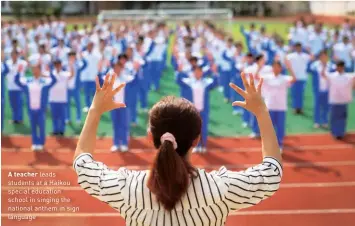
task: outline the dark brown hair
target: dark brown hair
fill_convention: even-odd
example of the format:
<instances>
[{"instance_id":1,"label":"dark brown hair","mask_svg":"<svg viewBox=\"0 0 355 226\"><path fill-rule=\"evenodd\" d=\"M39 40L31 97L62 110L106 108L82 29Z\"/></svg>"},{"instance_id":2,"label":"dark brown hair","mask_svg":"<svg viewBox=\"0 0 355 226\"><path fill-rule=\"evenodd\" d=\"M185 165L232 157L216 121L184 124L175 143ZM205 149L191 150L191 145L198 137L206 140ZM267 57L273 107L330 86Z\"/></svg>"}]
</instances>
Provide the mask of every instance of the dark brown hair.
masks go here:
<instances>
[{"instance_id":1,"label":"dark brown hair","mask_svg":"<svg viewBox=\"0 0 355 226\"><path fill-rule=\"evenodd\" d=\"M196 170L189 162L186 156L192 146L194 141L198 138L201 132L201 119L199 113L192 103L185 99L171 96L163 97L158 103L156 103L150 111L150 117L149 122L155 148L159 149L153 164L148 182L148 187L152 193L156 195L158 201L169 211L173 209L175 205L187 191L191 177L195 175ZM177 149L175 150L171 141L160 142L161 136L167 132L171 133L175 138L177 145Z\"/></svg>"}]
</instances>

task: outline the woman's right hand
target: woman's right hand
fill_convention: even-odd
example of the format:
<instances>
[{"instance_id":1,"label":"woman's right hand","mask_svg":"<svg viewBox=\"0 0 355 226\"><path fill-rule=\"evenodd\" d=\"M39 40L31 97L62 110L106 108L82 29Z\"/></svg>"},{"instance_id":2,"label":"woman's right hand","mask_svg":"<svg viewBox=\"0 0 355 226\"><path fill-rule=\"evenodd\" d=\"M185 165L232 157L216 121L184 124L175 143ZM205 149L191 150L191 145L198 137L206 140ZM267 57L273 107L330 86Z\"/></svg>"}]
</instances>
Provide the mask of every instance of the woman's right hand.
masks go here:
<instances>
[{"instance_id":1,"label":"woman's right hand","mask_svg":"<svg viewBox=\"0 0 355 226\"><path fill-rule=\"evenodd\" d=\"M113 85L115 82L117 75L114 73L110 73L110 72L106 74L103 86L101 87L100 88L99 79L97 75L96 78L96 91L90 110L94 110L94 111L99 113L100 115L106 112L113 110L117 108L123 108L127 106L123 103L118 103L114 101L114 95L118 93L125 85L125 83L120 84L117 88L113 89Z\"/></svg>"},{"instance_id":2,"label":"woman's right hand","mask_svg":"<svg viewBox=\"0 0 355 226\"><path fill-rule=\"evenodd\" d=\"M232 103L232 106L239 106L244 108L252 113L257 117L263 113L264 113L268 111L261 94L261 90L263 81L263 78L261 78L259 83L256 88L254 82L254 76L251 74L248 75L249 79L249 82L246 78L246 75L242 71L241 76L245 90L242 89L236 85L232 83L230 83L230 87L232 88L246 100L244 101L236 101Z\"/></svg>"}]
</instances>

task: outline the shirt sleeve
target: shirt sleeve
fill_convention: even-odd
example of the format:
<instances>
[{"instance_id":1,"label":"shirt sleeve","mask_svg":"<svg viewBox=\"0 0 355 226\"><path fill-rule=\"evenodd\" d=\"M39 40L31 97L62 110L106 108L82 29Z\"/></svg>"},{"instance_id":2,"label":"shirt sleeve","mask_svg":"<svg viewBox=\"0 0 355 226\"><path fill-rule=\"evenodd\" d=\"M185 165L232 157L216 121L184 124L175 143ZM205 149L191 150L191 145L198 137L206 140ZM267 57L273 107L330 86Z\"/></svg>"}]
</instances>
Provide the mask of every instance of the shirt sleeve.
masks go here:
<instances>
[{"instance_id":1,"label":"shirt sleeve","mask_svg":"<svg viewBox=\"0 0 355 226\"><path fill-rule=\"evenodd\" d=\"M223 167L221 169L219 172L219 176L223 178L225 183L228 187L228 191L226 192L225 197L226 202L230 210L237 210L253 206L270 197L279 189L283 171L281 164L273 157L265 157L262 163L256 166L249 168L244 171L236 172L230 171Z\"/></svg>"},{"instance_id":2,"label":"shirt sleeve","mask_svg":"<svg viewBox=\"0 0 355 226\"><path fill-rule=\"evenodd\" d=\"M124 199L122 193L122 191L126 184L126 179L129 175L129 171L125 168L121 168L117 171L111 170L104 164L100 162L96 162L93 158L91 154L87 153L82 153L74 160L73 166L78 176L78 184L90 195L106 203L112 207L118 210L120 206L124 205Z\"/></svg>"}]
</instances>

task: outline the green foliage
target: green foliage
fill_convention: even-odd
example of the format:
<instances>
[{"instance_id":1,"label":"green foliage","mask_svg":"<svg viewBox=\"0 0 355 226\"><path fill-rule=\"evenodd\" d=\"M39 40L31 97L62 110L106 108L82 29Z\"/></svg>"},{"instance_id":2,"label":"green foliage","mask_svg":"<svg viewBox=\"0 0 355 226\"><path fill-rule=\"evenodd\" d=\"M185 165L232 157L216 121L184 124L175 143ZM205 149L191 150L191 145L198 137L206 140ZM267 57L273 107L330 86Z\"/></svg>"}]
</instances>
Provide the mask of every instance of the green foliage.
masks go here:
<instances>
[{"instance_id":1,"label":"green foliage","mask_svg":"<svg viewBox=\"0 0 355 226\"><path fill-rule=\"evenodd\" d=\"M10 6L14 15L16 18L20 18L24 16L28 17L36 17L48 15L53 15L57 16L61 15L61 14L66 3L66 2L61 1L57 2L39 1L10 1Z\"/></svg>"}]
</instances>

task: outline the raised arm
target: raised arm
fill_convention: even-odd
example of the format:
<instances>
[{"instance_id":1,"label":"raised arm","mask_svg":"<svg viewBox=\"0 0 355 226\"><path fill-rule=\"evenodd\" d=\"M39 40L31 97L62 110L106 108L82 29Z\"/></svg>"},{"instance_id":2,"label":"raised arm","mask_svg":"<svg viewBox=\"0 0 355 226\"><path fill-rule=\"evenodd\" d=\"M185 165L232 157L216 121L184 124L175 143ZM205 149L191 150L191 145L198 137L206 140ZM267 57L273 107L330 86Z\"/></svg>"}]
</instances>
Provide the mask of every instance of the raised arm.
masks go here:
<instances>
[{"instance_id":1,"label":"raised arm","mask_svg":"<svg viewBox=\"0 0 355 226\"><path fill-rule=\"evenodd\" d=\"M120 108L125 107L125 103L117 103L113 101L113 96L123 88L126 84L122 84L113 90L113 85L117 75L115 74L107 74L104 83L101 88L99 84L98 77L96 77L96 92L91 106L86 119L81 133L78 142L74 157L74 159L79 155L83 153L87 153L92 154L95 147L96 141L96 134L98 126L101 116L104 112L110 111L116 108Z\"/></svg>"},{"instance_id":2,"label":"raised arm","mask_svg":"<svg viewBox=\"0 0 355 226\"><path fill-rule=\"evenodd\" d=\"M15 76L15 84L21 88L21 89L25 90L27 87L27 85L23 84L20 80L20 72L18 72Z\"/></svg>"},{"instance_id":3,"label":"raised arm","mask_svg":"<svg viewBox=\"0 0 355 226\"><path fill-rule=\"evenodd\" d=\"M256 116L260 130L262 143L262 153L263 157L271 157L277 160L281 164L282 160L280 150L274 128L267 108L265 104L261 95L261 90L263 79L261 78L260 82L256 88L254 82L253 76L249 76L251 81L247 81L244 73L242 73L241 76L245 90L243 90L239 87L231 83L230 86L246 100L244 101L237 101L233 102L233 106L239 106L244 108L251 112Z\"/></svg>"}]
</instances>

